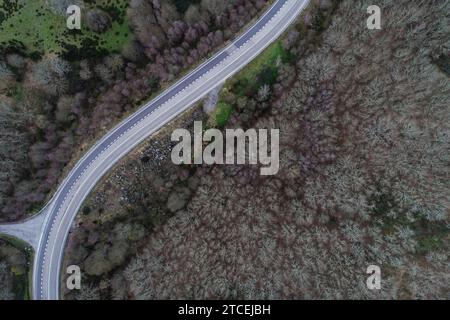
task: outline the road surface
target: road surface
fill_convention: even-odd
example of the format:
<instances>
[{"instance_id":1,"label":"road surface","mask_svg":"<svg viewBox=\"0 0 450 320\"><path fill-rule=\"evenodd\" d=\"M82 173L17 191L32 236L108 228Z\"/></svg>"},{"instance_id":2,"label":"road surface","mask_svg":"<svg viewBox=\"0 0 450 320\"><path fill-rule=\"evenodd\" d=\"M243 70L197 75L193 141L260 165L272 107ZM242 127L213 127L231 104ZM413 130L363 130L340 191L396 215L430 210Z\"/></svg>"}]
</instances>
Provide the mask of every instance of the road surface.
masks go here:
<instances>
[{"instance_id":1,"label":"road surface","mask_svg":"<svg viewBox=\"0 0 450 320\"><path fill-rule=\"evenodd\" d=\"M52 199L44 209L42 214L46 216L42 221L39 238L34 241L35 255L33 270L32 297L37 300L44 299L54 300L59 298L62 260L66 241L73 222L83 202L99 180L122 158L146 138L206 95L211 90L236 73L263 51L267 46L281 35L307 5L310 0L277 0L267 12L250 28L231 44L194 70L118 125L92 147L75 166L62 183Z\"/></svg>"}]
</instances>

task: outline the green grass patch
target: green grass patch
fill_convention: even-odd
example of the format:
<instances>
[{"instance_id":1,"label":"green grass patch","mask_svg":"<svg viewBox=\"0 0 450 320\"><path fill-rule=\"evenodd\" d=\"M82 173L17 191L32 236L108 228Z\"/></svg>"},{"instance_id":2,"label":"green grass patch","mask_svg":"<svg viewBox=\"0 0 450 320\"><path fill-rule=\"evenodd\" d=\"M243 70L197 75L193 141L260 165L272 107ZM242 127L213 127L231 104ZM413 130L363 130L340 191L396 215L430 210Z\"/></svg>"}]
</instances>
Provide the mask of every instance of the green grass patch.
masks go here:
<instances>
[{"instance_id":1,"label":"green grass patch","mask_svg":"<svg viewBox=\"0 0 450 320\"><path fill-rule=\"evenodd\" d=\"M217 106L217 108L214 114L215 120L215 125L218 127L224 127L228 121L232 113L232 107L228 104L224 102L219 102Z\"/></svg>"},{"instance_id":2,"label":"green grass patch","mask_svg":"<svg viewBox=\"0 0 450 320\"><path fill-rule=\"evenodd\" d=\"M289 55L286 50L282 47L281 42L277 41L268 47L265 51L234 77L230 83L231 91L232 92L240 96L246 95L251 97L262 85L267 84L271 85L276 82L278 74L278 62L285 62L289 60Z\"/></svg>"},{"instance_id":3,"label":"green grass patch","mask_svg":"<svg viewBox=\"0 0 450 320\"><path fill-rule=\"evenodd\" d=\"M293 57L288 51L284 49L280 39L269 46L267 49L240 72L230 81L228 86L231 92L239 96L253 96L263 84L272 85L276 82L278 75L279 63L288 63L292 61Z\"/></svg>"},{"instance_id":4,"label":"green grass patch","mask_svg":"<svg viewBox=\"0 0 450 320\"><path fill-rule=\"evenodd\" d=\"M86 15L88 8L98 8L108 12L112 20L112 27L104 33L98 34L88 29L82 18L81 31L73 30L68 30L66 24L67 16L56 12L50 9L44 0L23 1L15 0L9 0L7 6L0 7L0 46L4 47L14 41L19 41L25 48L28 53L37 52L44 54L50 53L61 54L72 49L88 49L90 55L94 51L103 54L120 51L123 46L129 41L131 31L126 18L127 0L99 0L92 4L85 3L85 8L81 11L82 17Z\"/></svg>"},{"instance_id":5,"label":"green grass patch","mask_svg":"<svg viewBox=\"0 0 450 320\"><path fill-rule=\"evenodd\" d=\"M272 85L277 81L278 73L279 63L288 63L292 61L293 57L288 51L284 49L280 39L272 44L267 48L256 58L241 71L225 84L224 88L222 89L216 111L210 116L210 122L213 127L222 127L226 125L233 111L233 106L225 101L230 101L225 98L228 95L233 95L236 101L238 97L247 96L251 96L255 95L260 87L265 84Z\"/></svg>"},{"instance_id":6,"label":"green grass patch","mask_svg":"<svg viewBox=\"0 0 450 320\"><path fill-rule=\"evenodd\" d=\"M264 70L268 68L272 70L277 68L277 60L281 59L281 62L288 62L291 57L289 53L283 48L280 39L272 44L262 53L240 72L234 77L232 81L235 82L243 81L252 82L259 77L260 73Z\"/></svg>"},{"instance_id":7,"label":"green grass patch","mask_svg":"<svg viewBox=\"0 0 450 320\"><path fill-rule=\"evenodd\" d=\"M249 64L226 83L220 94L216 110L210 117L209 121L212 127L216 127L220 128L225 126L229 119L233 111L233 105L227 102L226 95L233 95L235 102L238 97L255 95L260 87L265 84L272 85L277 81L278 73L279 63L288 63L292 61L293 57L288 51L284 49L280 39L265 49L262 53Z\"/></svg>"}]
</instances>

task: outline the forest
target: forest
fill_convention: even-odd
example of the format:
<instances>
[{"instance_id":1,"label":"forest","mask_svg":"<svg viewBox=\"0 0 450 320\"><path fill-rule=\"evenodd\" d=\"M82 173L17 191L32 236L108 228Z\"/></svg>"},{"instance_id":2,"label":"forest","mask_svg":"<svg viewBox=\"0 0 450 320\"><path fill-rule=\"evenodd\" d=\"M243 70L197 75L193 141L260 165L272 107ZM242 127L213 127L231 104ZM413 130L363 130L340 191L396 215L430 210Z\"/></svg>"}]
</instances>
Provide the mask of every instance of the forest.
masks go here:
<instances>
[{"instance_id":1,"label":"forest","mask_svg":"<svg viewBox=\"0 0 450 320\"><path fill-rule=\"evenodd\" d=\"M25 244L15 239L3 237L0 240L0 300L16 300L29 299L30 291L28 287L29 283L28 279L31 267L32 253L32 249Z\"/></svg>"},{"instance_id":2,"label":"forest","mask_svg":"<svg viewBox=\"0 0 450 320\"><path fill-rule=\"evenodd\" d=\"M77 217L66 248L65 265L78 264L83 273L81 290L63 292L64 299L448 299L450 293L448 268L450 195L450 30L448 1L377 0L382 12L382 30L366 29L368 0L317 0L302 14L286 34L220 89L216 110L205 112L200 103L147 141L125 159L96 187ZM69 54L44 52L27 53L25 44L3 46L0 64L1 147L0 200L3 220L14 220L25 216L41 205L67 169L89 144L126 114L229 39L264 8L266 1L193 1L188 5L183 1L131 0L123 15L133 33L122 50L109 54L99 39L98 57L78 61ZM193 122L200 119L217 128L280 129L280 171L275 177L261 177L258 167L246 165L224 166L193 165L175 166L170 159L172 145L169 137L174 128L193 130ZM1 294L9 299L15 290L13 264L23 265L23 257L11 262L0 250L0 273L7 284ZM366 267L375 264L382 268L382 290L371 291L366 286ZM106 15L113 19L111 11L95 7Z\"/></svg>"},{"instance_id":3,"label":"forest","mask_svg":"<svg viewBox=\"0 0 450 320\"><path fill-rule=\"evenodd\" d=\"M0 221L16 221L39 210L55 189L59 181L87 147L121 119L173 81L182 73L199 62L233 36L254 17L264 9L267 3L263 0L236 0L225 2L218 0L184 1L134 0L127 2L119 0L93 0L79 3L84 11L82 24L87 31L71 34L65 27L65 6L69 1L39 0L39 4L17 0L13 0L3 4L1 24L2 34L17 35L17 39L0 38L0 118ZM14 24L7 23L30 16L42 26L45 37L34 39L30 33L22 34L17 30L9 30ZM112 44L110 39L115 36L121 40Z\"/></svg>"},{"instance_id":4,"label":"forest","mask_svg":"<svg viewBox=\"0 0 450 320\"><path fill-rule=\"evenodd\" d=\"M62 179L86 150L112 127L179 77L213 53L262 12L269 3L264 0L233 0L225 2L221 0L73 0L9 0L0 2L0 222L12 222L22 220L38 212L50 198ZM0 252L0 264L2 280L1 298L24 298L23 290L16 289L26 285L28 273L14 273L15 264ZM68 30L66 26L66 8L72 4L80 5L82 15L81 30ZM2 240L0 250L12 250L13 246ZM25 260L27 256L19 252Z\"/></svg>"},{"instance_id":5,"label":"forest","mask_svg":"<svg viewBox=\"0 0 450 320\"><path fill-rule=\"evenodd\" d=\"M368 1L317 1L279 41L222 88L216 112L207 115L199 107L172 126L192 129L193 120L205 119L213 126L228 128L280 128L280 173L273 177L261 177L256 166L174 166L170 160L170 127L153 138L118 166L91 196L78 219L67 249L66 263L80 265L87 275L80 292L65 292L67 299L448 299L450 281L448 272L450 187L449 179L450 123L449 40L448 1L378 1L383 13L383 30L367 30L366 25ZM382 269L382 290L370 291L366 286L366 268L374 263ZM123 248L123 231L134 243Z\"/></svg>"}]
</instances>

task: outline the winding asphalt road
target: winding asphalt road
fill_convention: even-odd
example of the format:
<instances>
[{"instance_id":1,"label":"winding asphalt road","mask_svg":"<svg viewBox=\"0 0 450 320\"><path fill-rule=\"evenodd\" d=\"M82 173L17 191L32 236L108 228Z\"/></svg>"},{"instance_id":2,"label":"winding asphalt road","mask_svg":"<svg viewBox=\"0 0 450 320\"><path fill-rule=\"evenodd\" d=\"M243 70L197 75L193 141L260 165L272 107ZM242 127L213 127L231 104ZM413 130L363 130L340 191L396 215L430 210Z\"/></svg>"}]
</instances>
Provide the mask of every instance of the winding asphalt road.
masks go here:
<instances>
[{"instance_id":1,"label":"winding asphalt road","mask_svg":"<svg viewBox=\"0 0 450 320\"><path fill-rule=\"evenodd\" d=\"M240 70L260 53L272 42L280 36L302 11L310 0L277 0L269 10L251 27L241 36L228 46L165 91L134 114L118 125L92 147L75 166L60 186L52 199L42 212L45 217L42 222L40 237L34 242L35 254L33 273L33 298L38 300L43 299L55 300L59 298L61 269L65 245L72 224L83 202L99 180L123 157L145 139L206 95L210 91Z\"/></svg>"}]
</instances>

